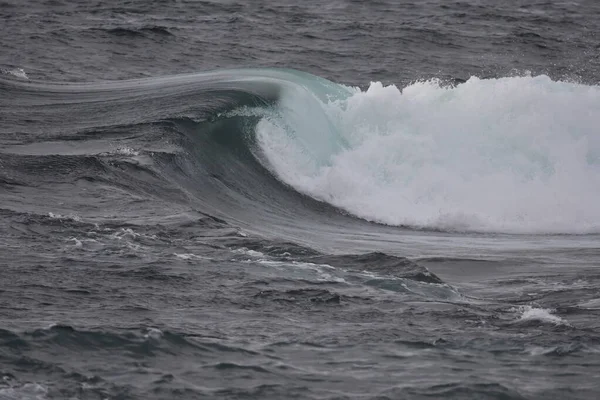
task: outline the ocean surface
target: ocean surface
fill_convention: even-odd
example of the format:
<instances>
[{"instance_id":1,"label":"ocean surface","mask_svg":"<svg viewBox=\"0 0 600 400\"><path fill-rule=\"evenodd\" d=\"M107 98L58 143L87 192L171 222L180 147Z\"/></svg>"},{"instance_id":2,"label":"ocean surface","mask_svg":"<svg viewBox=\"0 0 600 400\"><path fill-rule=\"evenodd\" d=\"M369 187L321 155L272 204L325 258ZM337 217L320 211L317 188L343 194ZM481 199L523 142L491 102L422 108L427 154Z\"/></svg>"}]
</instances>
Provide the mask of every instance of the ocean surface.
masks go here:
<instances>
[{"instance_id":1,"label":"ocean surface","mask_svg":"<svg viewBox=\"0 0 600 400\"><path fill-rule=\"evenodd\" d=\"M558 399L600 399L600 3L596 1L337 1L46 0L0 0L0 399Z\"/></svg>"}]
</instances>

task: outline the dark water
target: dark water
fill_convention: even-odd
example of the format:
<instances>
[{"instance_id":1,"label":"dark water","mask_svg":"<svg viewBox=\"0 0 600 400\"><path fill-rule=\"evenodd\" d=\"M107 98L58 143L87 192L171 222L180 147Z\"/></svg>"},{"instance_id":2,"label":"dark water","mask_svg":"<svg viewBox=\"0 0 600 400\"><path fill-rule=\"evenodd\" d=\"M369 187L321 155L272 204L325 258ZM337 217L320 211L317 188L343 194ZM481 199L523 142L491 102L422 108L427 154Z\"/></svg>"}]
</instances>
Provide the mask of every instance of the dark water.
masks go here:
<instances>
[{"instance_id":1,"label":"dark water","mask_svg":"<svg viewBox=\"0 0 600 400\"><path fill-rule=\"evenodd\" d=\"M0 399L440 399L594 399L600 397L600 87L600 5L596 2L425 2L358 1L306 2L164 1L24 2L9 0L0 5Z\"/></svg>"}]
</instances>

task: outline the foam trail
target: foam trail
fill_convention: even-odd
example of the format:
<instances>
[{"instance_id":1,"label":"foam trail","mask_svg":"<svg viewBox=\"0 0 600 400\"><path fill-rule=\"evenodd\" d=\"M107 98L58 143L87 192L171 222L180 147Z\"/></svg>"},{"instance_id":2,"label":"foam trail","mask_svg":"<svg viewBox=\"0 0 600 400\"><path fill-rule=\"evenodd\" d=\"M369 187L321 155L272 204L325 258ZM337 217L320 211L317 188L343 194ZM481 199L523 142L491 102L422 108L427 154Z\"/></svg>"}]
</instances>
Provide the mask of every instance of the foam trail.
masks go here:
<instances>
[{"instance_id":1,"label":"foam trail","mask_svg":"<svg viewBox=\"0 0 600 400\"><path fill-rule=\"evenodd\" d=\"M485 79L472 78L455 88L445 87L435 80L414 83L403 90L373 82L365 92L355 88L345 99L318 100L328 119L325 125L307 115L301 124L283 121L281 114L263 119L256 128L257 138L266 164L282 181L313 197L333 204L361 218L391 225L406 225L420 228L527 233L587 233L600 232L600 87L553 81L546 76ZM313 138L310 146L319 146L314 137L325 143L338 140L339 146L326 145L327 149L339 149L328 153L307 150L303 137ZM285 110L293 109L294 96L284 94Z\"/></svg>"},{"instance_id":2,"label":"foam trail","mask_svg":"<svg viewBox=\"0 0 600 400\"><path fill-rule=\"evenodd\" d=\"M20 68L15 68L13 69L0 69L0 73L14 76L15 77L26 80L30 80L24 69Z\"/></svg>"}]
</instances>

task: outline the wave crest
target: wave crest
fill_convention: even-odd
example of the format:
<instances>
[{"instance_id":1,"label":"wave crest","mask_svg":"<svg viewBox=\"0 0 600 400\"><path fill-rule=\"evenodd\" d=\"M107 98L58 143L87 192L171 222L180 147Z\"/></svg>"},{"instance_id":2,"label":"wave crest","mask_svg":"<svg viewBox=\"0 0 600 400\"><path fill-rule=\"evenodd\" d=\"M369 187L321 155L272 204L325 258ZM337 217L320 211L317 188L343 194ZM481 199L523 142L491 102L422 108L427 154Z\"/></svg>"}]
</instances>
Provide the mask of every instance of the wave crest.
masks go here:
<instances>
[{"instance_id":1,"label":"wave crest","mask_svg":"<svg viewBox=\"0 0 600 400\"><path fill-rule=\"evenodd\" d=\"M396 87L373 82L366 91L352 88L348 96L324 101L316 99L326 116L326 125L306 114L302 123L293 125L276 115L262 120L257 126L257 137L263 154L272 171L283 181L306 194L339 207L356 216L379 223L430 229L522 233L587 233L600 231L600 137L600 87L553 81L546 76L491 79L472 78L456 87L446 87L436 80L417 82L401 90ZM294 109L294 99L284 92L282 109ZM307 148L306 137L319 137L309 144L320 150ZM299 109L305 109L302 99Z\"/></svg>"}]
</instances>

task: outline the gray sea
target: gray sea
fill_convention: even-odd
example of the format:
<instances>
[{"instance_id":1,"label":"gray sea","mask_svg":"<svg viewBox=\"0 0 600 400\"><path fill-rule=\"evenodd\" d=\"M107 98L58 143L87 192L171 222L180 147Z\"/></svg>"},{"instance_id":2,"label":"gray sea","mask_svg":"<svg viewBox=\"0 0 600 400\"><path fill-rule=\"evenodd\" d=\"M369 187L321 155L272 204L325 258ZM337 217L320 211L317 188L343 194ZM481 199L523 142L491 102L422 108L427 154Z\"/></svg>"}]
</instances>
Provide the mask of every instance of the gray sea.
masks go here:
<instances>
[{"instance_id":1,"label":"gray sea","mask_svg":"<svg viewBox=\"0 0 600 400\"><path fill-rule=\"evenodd\" d=\"M596 399L600 397L600 6L597 1L374 1L101 0L1 0L0 11L0 399Z\"/></svg>"}]
</instances>

